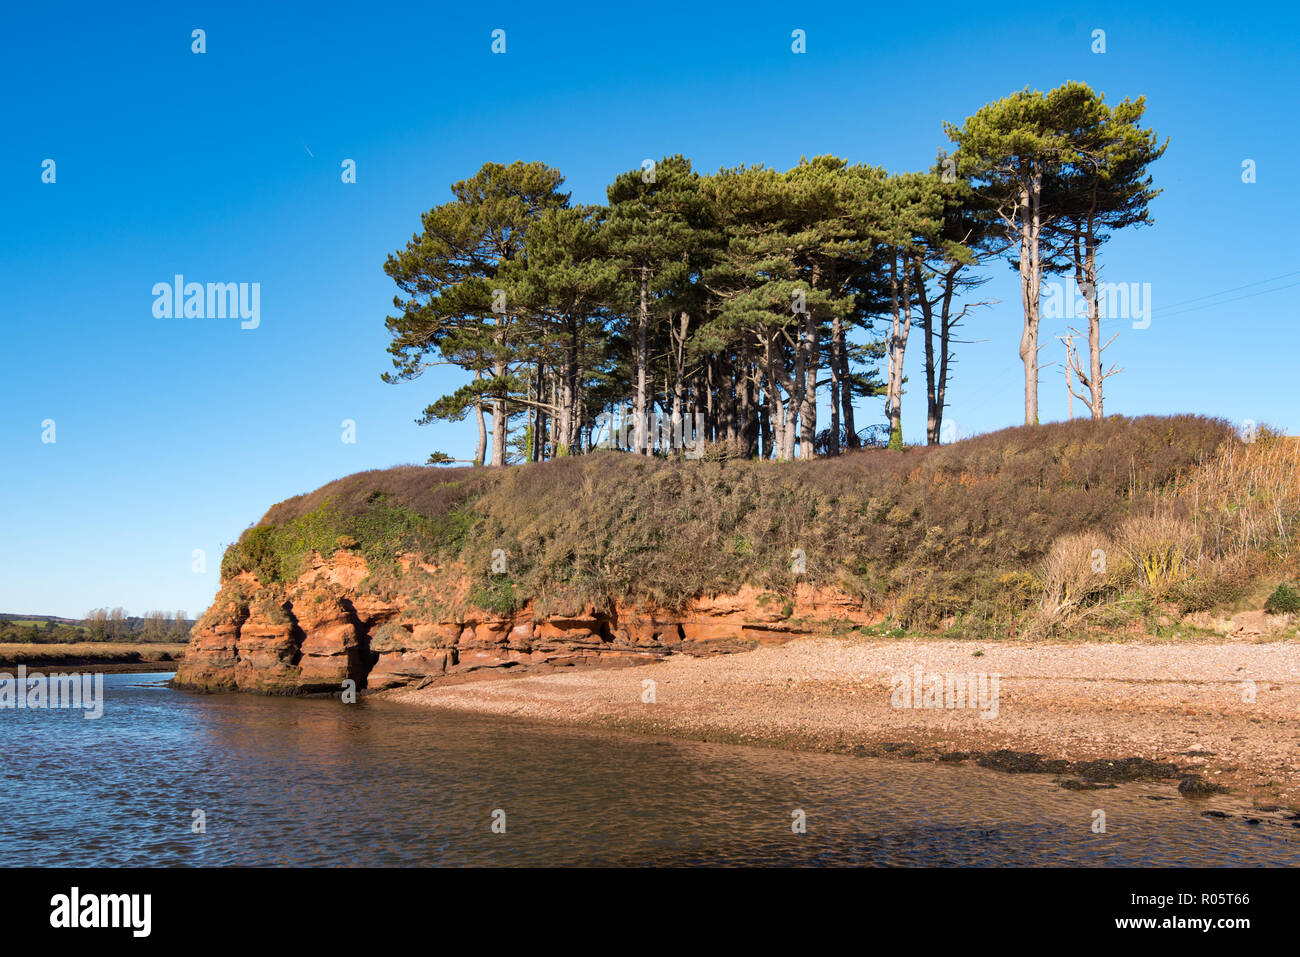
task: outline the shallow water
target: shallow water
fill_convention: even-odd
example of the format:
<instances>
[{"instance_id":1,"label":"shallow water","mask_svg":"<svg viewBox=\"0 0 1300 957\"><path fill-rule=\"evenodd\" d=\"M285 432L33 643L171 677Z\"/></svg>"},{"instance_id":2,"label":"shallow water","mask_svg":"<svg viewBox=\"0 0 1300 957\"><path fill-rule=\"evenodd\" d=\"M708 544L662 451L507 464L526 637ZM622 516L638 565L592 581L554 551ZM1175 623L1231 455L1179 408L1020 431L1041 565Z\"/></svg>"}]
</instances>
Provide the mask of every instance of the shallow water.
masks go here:
<instances>
[{"instance_id":1,"label":"shallow water","mask_svg":"<svg viewBox=\"0 0 1300 957\"><path fill-rule=\"evenodd\" d=\"M1203 818L1200 811L1219 805L1182 800L1172 785L1126 785L1114 790L1069 793L1040 775L1008 775L967 765L935 765L567 730L380 702L188 694L166 688L167 674L106 675L104 716L91 721L72 711L0 711L0 865L594 865L697 864L1040 865L1300 864L1300 829ZM806 815L806 834L791 831L796 809ZM1097 809L1106 814L1106 834L1091 830ZM504 811L505 834L492 831L493 811ZM191 830L196 808L205 814L205 832Z\"/></svg>"}]
</instances>

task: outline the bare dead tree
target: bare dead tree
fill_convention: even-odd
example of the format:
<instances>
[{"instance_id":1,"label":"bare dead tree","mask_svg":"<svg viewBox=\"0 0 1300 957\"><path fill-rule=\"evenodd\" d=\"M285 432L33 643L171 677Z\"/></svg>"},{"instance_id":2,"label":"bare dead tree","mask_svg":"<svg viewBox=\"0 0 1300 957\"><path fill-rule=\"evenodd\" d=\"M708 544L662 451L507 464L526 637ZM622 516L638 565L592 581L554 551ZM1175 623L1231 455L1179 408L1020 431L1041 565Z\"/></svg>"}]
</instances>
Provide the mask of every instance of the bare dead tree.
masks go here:
<instances>
[{"instance_id":1,"label":"bare dead tree","mask_svg":"<svg viewBox=\"0 0 1300 957\"><path fill-rule=\"evenodd\" d=\"M1083 337L1079 330L1069 327L1072 335L1059 337L1067 344L1067 385L1072 396L1082 401L1094 419L1103 418L1103 380L1123 371L1122 367L1113 364L1109 369L1103 369L1102 354L1119 336L1116 332L1104 345L1100 343L1099 322L1091 321L1095 308L1095 289L1084 291L1094 305L1090 307L1089 342L1089 366L1086 372L1073 341L1075 336ZM1087 395L1074 389L1075 378Z\"/></svg>"}]
</instances>

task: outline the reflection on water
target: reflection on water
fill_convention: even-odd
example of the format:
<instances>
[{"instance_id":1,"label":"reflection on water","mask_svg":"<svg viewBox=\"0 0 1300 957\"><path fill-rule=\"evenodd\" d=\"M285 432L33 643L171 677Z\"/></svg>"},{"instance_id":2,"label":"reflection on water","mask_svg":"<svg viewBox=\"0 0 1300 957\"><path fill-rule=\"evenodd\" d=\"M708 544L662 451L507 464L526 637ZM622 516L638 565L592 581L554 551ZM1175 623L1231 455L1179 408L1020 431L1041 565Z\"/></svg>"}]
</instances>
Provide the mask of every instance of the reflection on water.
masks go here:
<instances>
[{"instance_id":1,"label":"reflection on water","mask_svg":"<svg viewBox=\"0 0 1300 957\"><path fill-rule=\"evenodd\" d=\"M1066 792L1041 775L1009 776L975 767L921 764L553 729L492 718L432 712L389 703L186 694L165 688L168 675L107 675L105 715L89 722L76 712L0 711L0 744L4 757L0 795L0 865L373 865L908 864L913 865L1300 864L1300 830L1205 819L1169 785L1136 785L1095 792ZM1105 810L1107 834L1092 833L1093 810ZM807 834L792 833L793 811L806 814ZM493 811L505 811L505 834L492 833ZM206 833L191 832L194 810L205 812Z\"/></svg>"}]
</instances>

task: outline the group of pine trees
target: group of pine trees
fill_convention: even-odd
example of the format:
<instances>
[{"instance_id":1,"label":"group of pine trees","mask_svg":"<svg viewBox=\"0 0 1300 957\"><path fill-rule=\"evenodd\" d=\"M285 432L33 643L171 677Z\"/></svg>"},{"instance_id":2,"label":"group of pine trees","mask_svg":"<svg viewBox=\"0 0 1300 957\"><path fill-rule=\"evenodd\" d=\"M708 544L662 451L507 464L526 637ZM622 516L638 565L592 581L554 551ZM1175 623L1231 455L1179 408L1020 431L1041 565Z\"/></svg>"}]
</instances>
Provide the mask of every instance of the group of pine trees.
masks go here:
<instances>
[{"instance_id":1,"label":"group of pine trees","mask_svg":"<svg viewBox=\"0 0 1300 957\"><path fill-rule=\"evenodd\" d=\"M1098 249L1117 228L1149 222L1150 165L1166 148L1141 126L1143 99L1111 106L1084 84L1069 83L1047 93L1025 90L988 105L946 133L955 147L928 171L897 173L821 155L784 171L745 165L702 175L680 154L617 175L603 205L573 204L560 171L538 162L488 163L474 177L452 184L453 199L424 213L421 230L384 265L400 291L388 321L394 369L385 380L408 381L436 364L457 366L473 378L426 407L421 421L474 419L479 435L472 463L500 465L588 451L618 433L632 452L668 451L670 435L721 446L730 454L782 459L837 453L879 440L902 447L903 363L915 325L924 356L927 443L939 443L957 329L979 304L971 299L995 261L1005 257L1020 276L1024 322L1019 347L1025 370L1025 422L1038 422L1039 292L1047 274L1068 276L1087 303L1089 360L1072 362L1068 375L1096 419L1103 415ZM873 395L885 397L885 423L860 427L856 402Z\"/></svg>"}]
</instances>

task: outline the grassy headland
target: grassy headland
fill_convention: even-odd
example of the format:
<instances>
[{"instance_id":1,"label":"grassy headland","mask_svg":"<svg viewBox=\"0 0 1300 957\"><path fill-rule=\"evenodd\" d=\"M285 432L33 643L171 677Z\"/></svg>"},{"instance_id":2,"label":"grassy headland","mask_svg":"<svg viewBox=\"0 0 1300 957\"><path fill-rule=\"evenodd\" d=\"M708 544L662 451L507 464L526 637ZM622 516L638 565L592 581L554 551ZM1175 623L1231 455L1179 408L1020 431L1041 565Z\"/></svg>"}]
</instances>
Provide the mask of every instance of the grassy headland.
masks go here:
<instances>
[{"instance_id":1,"label":"grassy headland","mask_svg":"<svg viewBox=\"0 0 1300 957\"><path fill-rule=\"evenodd\" d=\"M1193 416L1114 418L1009 429L945 446L894 451L876 448L816 461L778 462L729 459L717 451L693 462L601 452L501 470L401 467L352 475L272 507L223 557L223 581L251 571L262 585L291 581L313 554L358 550L370 567L360 591L420 593L438 614L451 602L444 582L420 564L458 570L473 582L465 601L504 614L530 600L541 614L629 597L676 608L695 596L731 592L748 582L784 602L798 581L838 588L885 614L887 627L951 637L985 638L1158 631L1187 614L1261 605L1297 571L1291 539L1300 515L1300 444L1265 431L1252 444L1243 443L1226 422ZM404 571L398 555L420 558Z\"/></svg>"}]
</instances>

